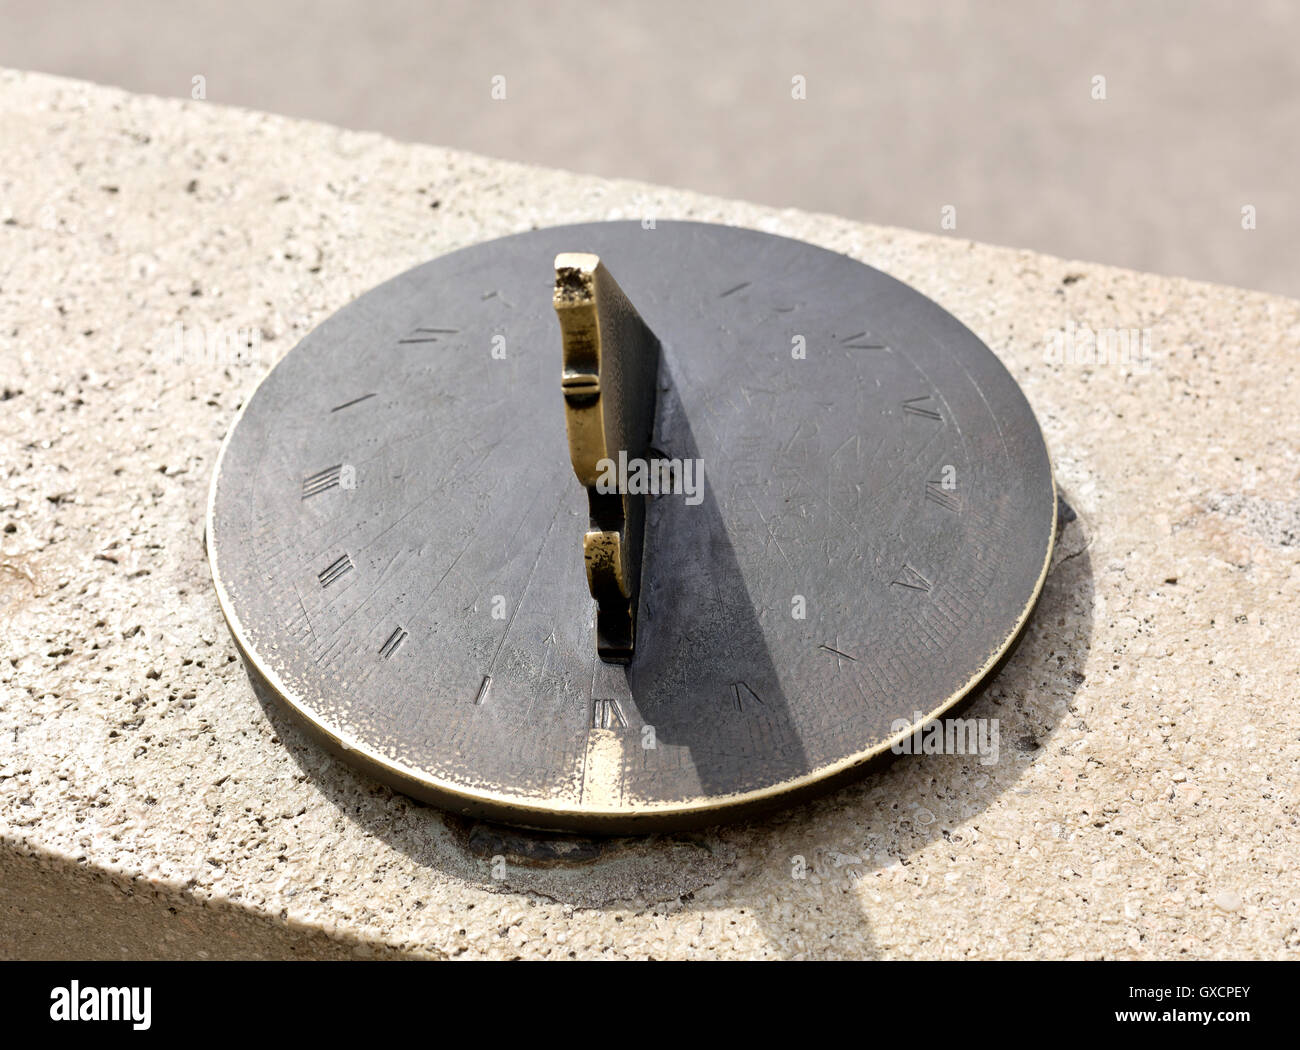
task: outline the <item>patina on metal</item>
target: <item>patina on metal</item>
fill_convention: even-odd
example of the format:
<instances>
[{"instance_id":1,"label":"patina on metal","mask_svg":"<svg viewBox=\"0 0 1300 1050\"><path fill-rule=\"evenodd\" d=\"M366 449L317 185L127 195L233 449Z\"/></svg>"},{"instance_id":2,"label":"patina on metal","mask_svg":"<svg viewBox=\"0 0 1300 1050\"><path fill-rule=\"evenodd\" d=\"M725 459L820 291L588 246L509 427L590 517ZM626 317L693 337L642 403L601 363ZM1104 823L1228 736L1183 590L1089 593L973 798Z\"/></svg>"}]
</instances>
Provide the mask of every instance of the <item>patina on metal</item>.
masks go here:
<instances>
[{"instance_id":1,"label":"patina on metal","mask_svg":"<svg viewBox=\"0 0 1300 1050\"><path fill-rule=\"evenodd\" d=\"M591 523L582 544L589 589L597 602L596 643L599 656L612 662L629 662L633 654L642 557L645 494L607 483L612 464L646 458L653 426L660 344L596 255L589 253L563 253L556 257L553 303L560 322L563 344L562 380L570 458L579 481L587 490Z\"/></svg>"},{"instance_id":2,"label":"patina on metal","mask_svg":"<svg viewBox=\"0 0 1300 1050\"><path fill-rule=\"evenodd\" d=\"M469 815L536 827L621 833L705 824L758 810L838 783L980 686L1013 648L1042 589L1053 544L1057 502L1049 457L1031 408L1004 365L959 321L906 285L845 256L787 238L713 224L601 222L527 232L443 255L376 288L319 325L272 370L238 414L215 469L206 530L219 602L251 670L341 757L413 795ZM590 455L639 447L646 431L602 414L603 440L574 439L575 399L596 391L587 379L556 383L556 371L597 376L600 400L615 392L654 421L643 454L699 481L644 496L641 557L631 560L633 501L607 520L588 499ZM565 266L592 313L581 326L555 320L556 255L578 251L597 257L626 293L615 298L594 258ZM628 663L600 659L604 618L609 581L627 599ZM580 554L591 531L617 533L620 557L590 578ZM629 304L632 340L606 338L604 305ZM583 366L572 334L599 331L600 364ZM612 362L635 361L635 374L609 383Z\"/></svg>"}]
</instances>

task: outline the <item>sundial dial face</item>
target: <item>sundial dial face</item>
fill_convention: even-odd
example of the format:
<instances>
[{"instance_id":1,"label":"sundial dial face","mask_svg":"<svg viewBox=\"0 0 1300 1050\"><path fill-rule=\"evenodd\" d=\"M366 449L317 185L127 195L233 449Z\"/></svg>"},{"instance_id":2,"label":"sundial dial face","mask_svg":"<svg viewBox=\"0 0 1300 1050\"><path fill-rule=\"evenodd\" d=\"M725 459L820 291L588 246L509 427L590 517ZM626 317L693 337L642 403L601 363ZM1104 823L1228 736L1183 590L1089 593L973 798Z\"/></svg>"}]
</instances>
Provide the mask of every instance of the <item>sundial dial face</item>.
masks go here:
<instances>
[{"instance_id":1,"label":"sundial dial face","mask_svg":"<svg viewBox=\"0 0 1300 1050\"><path fill-rule=\"evenodd\" d=\"M707 823L764 807L848 774L976 687L1014 642L1040 593L1054 537L1056 498L1048 453L1025 397L998 359L957 320L904 284L839 254L761 232L704 224L615 222L544 229L484 243L430 261L361 296L310 333L263 381L235 421L214 474L207 529L211 567L228 624L253 670L340 755L410 794L457 811L531 826L622 832ZM597 520L566 438L566 409L591 391L569 372L563 389L554 257L571 251L597 254L658 344L650 437L641 459L678 462L676 491L640 497L644 522L633 648L614 663L597 647L596 603L584 564L584 536ZM607 400L617 380L634 401L647 393L611 371L602 374ZM616 351L607 328L604 370Z\"/></svg>"}]
</instances>

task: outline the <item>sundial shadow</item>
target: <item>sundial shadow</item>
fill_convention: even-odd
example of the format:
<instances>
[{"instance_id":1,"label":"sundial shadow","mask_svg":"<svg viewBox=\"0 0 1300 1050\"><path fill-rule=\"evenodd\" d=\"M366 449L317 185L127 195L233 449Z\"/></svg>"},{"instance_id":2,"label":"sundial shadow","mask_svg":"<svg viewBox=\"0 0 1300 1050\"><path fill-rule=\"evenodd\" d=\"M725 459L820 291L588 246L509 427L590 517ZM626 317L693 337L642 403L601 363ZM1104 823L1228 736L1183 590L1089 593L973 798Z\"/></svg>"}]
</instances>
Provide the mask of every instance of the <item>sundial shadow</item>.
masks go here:
<instances>
[{"instance_id":1,"label":"sundial shadow","mask_svg":"<svg viewBox=\"0 0 1300 1050\"><path fill-rule=\"evenodd\" d=\"M716 800L795 778L809 770L803 744L764 634L764 627L736 552L708 470L713 461L702 452L674 384L661 388L653 457L673 464L702 464L693 494L677 491L650 497L646 520L646 536L635 659L624 668L602 667L600 680L619 688L642 729L640 747L625 764L622 787L625 800L657 795L670 783L682 803L714 804Z\"/></svg>"}]
</instances>

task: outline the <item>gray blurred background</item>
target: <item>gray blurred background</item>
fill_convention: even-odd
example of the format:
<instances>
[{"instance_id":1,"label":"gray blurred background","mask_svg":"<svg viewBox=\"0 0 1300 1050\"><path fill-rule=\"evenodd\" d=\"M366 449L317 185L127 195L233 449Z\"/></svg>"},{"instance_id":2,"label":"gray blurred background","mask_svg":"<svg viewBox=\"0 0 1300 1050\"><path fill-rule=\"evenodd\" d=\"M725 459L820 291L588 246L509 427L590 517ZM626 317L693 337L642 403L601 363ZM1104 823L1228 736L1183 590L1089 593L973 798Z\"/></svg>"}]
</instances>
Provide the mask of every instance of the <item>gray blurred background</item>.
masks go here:
<instances>
[{"instance_id":1,"label":"gray blurred background","mask_svg":"<svg viewBox=\"0 0 1300 1050\"><path fill-rule=\"evenodd\" d=\"M143 0L115 4L0 0L0 64L189 98L194 76L205 77L207 100L310 118L523 161L658 183L1139 268L1300 295L1299 220L1294 207L1300 137L1300 6L1280 0L1256 3L800 2L572 2L227 0L219 3ZM945 204L956 207L956 230L940 227ZM1255 207L1257 229L1241 228L1245 205ZM806 78L806 99L791 98L794 76ZM495 76L505 77L506 99L491 98ZM1105 100L1093 99L1096 76L1105 77Z\"/></svg>"}]
</instances>

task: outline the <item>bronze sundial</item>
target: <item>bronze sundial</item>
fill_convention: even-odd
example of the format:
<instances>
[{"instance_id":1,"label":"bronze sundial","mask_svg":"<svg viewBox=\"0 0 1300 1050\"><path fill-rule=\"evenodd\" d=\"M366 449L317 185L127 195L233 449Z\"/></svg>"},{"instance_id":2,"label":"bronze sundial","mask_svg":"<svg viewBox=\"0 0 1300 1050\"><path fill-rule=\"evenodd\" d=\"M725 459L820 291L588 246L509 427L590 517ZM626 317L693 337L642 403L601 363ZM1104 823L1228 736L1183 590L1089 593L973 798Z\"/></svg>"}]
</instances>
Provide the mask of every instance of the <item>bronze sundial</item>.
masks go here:
<instances>
[{"instance_id":1,"label":"bronze sundial","mask_svg":"<svg viewBox=\"0 0 1300 1050\"><path fill-rule=\"evenodd\" d=\"M1053 543L1057 501L1048 453L1029 404L1003 365L968 328L911 288L842 254L756 231L690 222L611 222L542 229L473 246L430 261L370 291L314 329L260 384L231 428L214 475L207 524L210 561L222 608L250 667L338 754L411 795L466 814L540 827L625 832L702 824L753 811L850 775L919 722L938 715L980 684L1014 643L1041 591Z\"/></svg>"}]
</instances>

